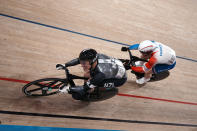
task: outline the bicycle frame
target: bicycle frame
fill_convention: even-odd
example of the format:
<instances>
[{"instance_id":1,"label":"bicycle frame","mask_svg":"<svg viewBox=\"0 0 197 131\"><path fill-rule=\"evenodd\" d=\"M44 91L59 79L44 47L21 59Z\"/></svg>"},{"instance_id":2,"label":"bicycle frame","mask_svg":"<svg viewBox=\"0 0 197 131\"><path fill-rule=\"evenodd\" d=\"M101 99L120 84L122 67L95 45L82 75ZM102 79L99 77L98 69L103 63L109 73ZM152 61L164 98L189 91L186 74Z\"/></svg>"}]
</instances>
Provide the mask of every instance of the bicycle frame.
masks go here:
<instances>
[{"instance_id":1,"label":"bicycle frame","mask_svg":"<svg viewBox=\"0 0 197 131\"><path fill-rule=\"evenodd\" d=\"M127 47L123 47L122 46L121 51L126 52L130 53L129 54L130 60L126 59L119 59L123 62L125 62L129 64L129 65L136 66L135 63L136 61L140 61L149 62L147 60L143 59L137 57L132 55L131 50Z\"/></svg>"},{"instance_id":2,"label":"bicycle frame","mask_svg":"<svg viewBox=\"0 0 197 131\"><path fill-rule=\"evenodd\" d=\"M75 75L69 73L69 71L67 67L66 68L66 63L65 66L63 68L65 71L66 77L69 83L72 87L75 86L76 86L73 80L76 79L88 80L88 78Z\"/></svg>"}]
</instances>

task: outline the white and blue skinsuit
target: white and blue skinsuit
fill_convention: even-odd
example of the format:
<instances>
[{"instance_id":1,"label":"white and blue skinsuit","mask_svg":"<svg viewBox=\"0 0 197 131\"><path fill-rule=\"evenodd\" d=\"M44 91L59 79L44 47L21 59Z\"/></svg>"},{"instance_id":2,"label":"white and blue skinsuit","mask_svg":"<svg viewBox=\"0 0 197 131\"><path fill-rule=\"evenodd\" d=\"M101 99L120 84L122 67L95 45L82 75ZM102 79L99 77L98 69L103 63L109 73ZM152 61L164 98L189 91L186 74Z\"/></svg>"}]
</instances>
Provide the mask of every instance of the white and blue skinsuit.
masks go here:
<instances>
[{"instance_id":1,"label":"white and blue skinsuit","mask_svg":"<svg viewBox=\"0 0 197 131\"><path fill-rule=\"evenodd\" d=\"M149 60L141 66L131 67L133 71L143 73L145 73L151 70L152 68L153 73L156 74L164 71L169 70L175 67L176 63L176 55L174 50L167 46L161 43L153 41L151 41L154 46L156 46L156 47L151 54L151 56ZM129 47L130 50L138 50L139 44L134 44Z\"/></svg>"}]
</instances>

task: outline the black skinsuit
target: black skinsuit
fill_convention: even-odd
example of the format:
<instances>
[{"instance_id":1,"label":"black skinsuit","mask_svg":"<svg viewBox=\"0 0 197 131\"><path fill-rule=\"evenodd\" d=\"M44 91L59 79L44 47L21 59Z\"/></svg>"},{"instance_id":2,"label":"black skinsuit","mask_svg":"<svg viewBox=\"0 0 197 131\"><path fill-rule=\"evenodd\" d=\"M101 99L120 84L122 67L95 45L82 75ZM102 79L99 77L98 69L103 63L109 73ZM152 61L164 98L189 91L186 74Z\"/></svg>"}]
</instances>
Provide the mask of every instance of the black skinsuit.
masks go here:
<instances>
[{"instance_id":1,"label":"black skinsuit","mask_svg":"<svg viewBox=\"0 0 197 131\"><path fill-rule=\"evenodd\" d=\"M114 88L118 87L122 85L126 82L127 78L126 71L121 61L118 60L114 58L112 58L103 54L98 54L97 66L92 70L90 72L91 79L86 83L85 82L84 86L75 87L71 87L71 94L73 94L73 98L76 99L80 100L83 99L84 95L85 95L87 90L91 88L101 87L110 88ZM68 66L73 66L79 64L80 64L79 59L78 58L71 61L66 64ZM76 90L74 89L79 88Z\"/></svg>"}]
</instances>

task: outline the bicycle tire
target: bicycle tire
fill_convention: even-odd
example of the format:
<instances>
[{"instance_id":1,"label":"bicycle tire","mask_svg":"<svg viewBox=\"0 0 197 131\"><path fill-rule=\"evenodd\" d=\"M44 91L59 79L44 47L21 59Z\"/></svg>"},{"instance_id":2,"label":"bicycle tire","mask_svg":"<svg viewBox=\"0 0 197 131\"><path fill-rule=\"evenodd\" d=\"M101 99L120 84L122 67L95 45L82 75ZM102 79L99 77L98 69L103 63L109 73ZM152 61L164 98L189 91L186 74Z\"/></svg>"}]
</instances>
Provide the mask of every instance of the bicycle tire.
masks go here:
<instances>
[{"instance_id":1,"label":"bicycle tire","mask_svg":"<svg viewBox=\"0 0 197 131\"><path fill-rule=\"evenodd\" d=\"M22 92L27 96L46 96L53 95L59 93L59 88L63 87L64 86L68 85L68 83L67 79L55 78L43 78L45 79L41 79L33 81L27 84L22 88ZM38 87L38 88L29 90L27 89L31 89L29 88L33 86ZM36 93L34 92L39 91ZM39 92L41 93L38 93Z\"/></svg>"}]
</instances>

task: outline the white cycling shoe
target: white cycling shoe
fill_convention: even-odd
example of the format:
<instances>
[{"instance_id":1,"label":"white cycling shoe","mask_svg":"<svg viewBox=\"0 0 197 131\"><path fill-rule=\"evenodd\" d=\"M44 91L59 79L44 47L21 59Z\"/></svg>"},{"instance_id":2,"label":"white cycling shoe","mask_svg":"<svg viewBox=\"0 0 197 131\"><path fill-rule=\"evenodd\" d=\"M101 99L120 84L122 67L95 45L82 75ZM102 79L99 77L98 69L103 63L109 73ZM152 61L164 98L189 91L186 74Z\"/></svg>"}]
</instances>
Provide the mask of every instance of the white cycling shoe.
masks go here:
<instances>
[{"instance_id":1,"label":"white cycling shoe","mask_svg":"<svg viewBox=\"0 0 197 131\"><path fill-rule=\"evenodd\" d=\"M69 86L65 86L61 89L59 89L59 92L62 93L67 93L71 90L69 89L70 87Z\"/></svg>"},{"instance_id":2,"label":"white cycling shoe","mask_svg":"<svg viewBox=\"0 0 197 131\"><path fill-rule=\"evenodd\" d=\"M141 78L136 80L136 83L139 84L144 84L149 81L150 81L150 78L147 79L144 77Z\"/></svg>"}]
</instances>

